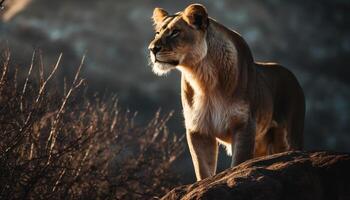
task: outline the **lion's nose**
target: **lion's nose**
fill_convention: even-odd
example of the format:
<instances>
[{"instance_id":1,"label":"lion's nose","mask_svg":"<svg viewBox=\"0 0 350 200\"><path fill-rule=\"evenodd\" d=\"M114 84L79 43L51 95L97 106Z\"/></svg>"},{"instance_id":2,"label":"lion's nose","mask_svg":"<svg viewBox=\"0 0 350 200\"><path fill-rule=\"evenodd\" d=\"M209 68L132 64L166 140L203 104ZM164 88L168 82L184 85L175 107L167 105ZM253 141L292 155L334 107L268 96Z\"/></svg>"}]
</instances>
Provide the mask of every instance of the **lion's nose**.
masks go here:
<instances>
[{"instance_id":1,"label":"lion's nose","mask_svg":"<svg viewBox=\"0 0 350 200\"><path fill-rule=\"evenodd\" d=\"M161 46L157 45L151 45L149 48L150 52L151 50L155 56L161 49Z\"/></svg>"}]
</instances>

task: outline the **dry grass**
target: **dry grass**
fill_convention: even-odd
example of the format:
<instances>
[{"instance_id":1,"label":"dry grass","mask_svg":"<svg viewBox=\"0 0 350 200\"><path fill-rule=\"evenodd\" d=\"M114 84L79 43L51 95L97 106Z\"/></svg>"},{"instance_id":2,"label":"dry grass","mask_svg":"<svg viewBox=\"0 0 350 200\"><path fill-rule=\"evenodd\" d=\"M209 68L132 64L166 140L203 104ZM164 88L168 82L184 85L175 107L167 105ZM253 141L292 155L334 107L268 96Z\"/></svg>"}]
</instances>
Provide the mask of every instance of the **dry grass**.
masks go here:
<instances>
[{"instance_id":1,"label":"dry grass","mask_svg":"<svg viewBox=\"0 0 350 200\"><path fill-rule=\"evenodd\" d=\"M54 91L52 83L62 56L61 54L51 72L45 73L39 57L33 54L32 66L23 69L9 67L10 55L7 51L3 56L4 61L0 73L0 199L154 199L162 195L178 183L177 178L170 170L171 163L183 152L182 140L170 135L165 125L171 114L161 117L158 112L153 120L144 128L134 124L135 115L127 111L122 112L118 106L116 96L89 99L84 95L85 81L79 77L84 58L78 68L75 78L69 87L65 84L63 92ZM27 76L23 81L17 80L18 74L23 70L28 70ZM39 60L39 65L34 64L34 60Z\"/></svg>"}]
</instances>

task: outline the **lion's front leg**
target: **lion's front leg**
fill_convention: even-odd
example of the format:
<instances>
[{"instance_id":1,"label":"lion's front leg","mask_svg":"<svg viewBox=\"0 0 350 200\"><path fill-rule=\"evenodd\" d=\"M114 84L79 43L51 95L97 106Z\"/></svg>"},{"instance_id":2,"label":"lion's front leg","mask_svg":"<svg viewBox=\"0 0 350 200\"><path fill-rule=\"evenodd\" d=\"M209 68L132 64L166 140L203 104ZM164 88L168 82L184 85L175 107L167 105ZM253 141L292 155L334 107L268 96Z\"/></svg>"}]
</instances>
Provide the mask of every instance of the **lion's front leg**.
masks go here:
<instances>
[{"instance_id":1,"label":"lion's front leg","mask_svg":"<svg viewBox=\"0 0 350 200\"><path fill-rule=\"evenodd\" d=\"M232 145L231 143L232 151L232 156L231 167L237 166L239 164L243 162L252 158L253 158L255 141L256 128L255 125L255 120L250 119L244 126L234 131L233 130Z\"/></svg>"},{"instance_id":2,"label":"lion's front leg","mask_svg":"<svg viewBox=\"0 0 350 200\"><path fill-rule=\"evenodd\" d=\"M214 175L216 171L217 160L218 150L218 144L215 138L215 137L210 136L206 135L196 132L191 132L187 131L187 140L194 167L197 180L198 181L210 176Z\"/></svg>"}]
</instances>

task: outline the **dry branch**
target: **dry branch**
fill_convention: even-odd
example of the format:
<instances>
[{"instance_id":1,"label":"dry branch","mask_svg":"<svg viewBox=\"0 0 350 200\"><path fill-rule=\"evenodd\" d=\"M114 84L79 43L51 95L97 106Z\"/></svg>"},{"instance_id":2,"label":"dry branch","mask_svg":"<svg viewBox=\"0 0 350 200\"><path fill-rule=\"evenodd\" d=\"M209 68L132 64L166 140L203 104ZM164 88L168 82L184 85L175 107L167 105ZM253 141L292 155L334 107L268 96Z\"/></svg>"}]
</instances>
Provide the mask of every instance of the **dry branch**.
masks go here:
<instances>
[{"instance_id":1,"label":"dry branch","mask_svg":"<svg viewBox=\"0 0 350 200\"><path fill-rule=\"evenodd\" d=\"M94 97L93 101L82 94L84 84L80 74L84 60L84 56L70 87L66 85L64 92L53 91L50 87L50 81L54 78L62 57L62 53L48 76L44 79L44 69L40 55L38 70L34 61L35 57L34 53L25 79L17 83L16 70L11 71L9 64L10 56L7 52L2 67L0 81L0 132L0 199L137 199L144 198L151 199L161 196L178 183L177 179L170 169L173 161L183 150L181 139L171 136L165 124L172 114L162 117L158 112L153 120L145 127L137 125L134 120L137 114L126 111L121 111L116 96ZM34 79L34 72L38 73L38 78Z\"/></svg>"}]
</instances>

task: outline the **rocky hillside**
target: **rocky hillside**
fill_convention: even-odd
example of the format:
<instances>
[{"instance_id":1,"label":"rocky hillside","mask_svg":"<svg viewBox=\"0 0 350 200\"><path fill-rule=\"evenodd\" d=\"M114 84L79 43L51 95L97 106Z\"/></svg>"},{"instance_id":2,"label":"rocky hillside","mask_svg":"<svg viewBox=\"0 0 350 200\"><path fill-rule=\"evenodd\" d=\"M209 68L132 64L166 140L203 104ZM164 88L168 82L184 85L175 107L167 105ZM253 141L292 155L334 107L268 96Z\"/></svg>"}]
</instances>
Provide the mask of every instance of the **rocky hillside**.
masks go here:
<instances>
[{"instance_id":1,"label":"rocky hillside","mask_svg":"<svg viewBox=\"0 0 350 200\"><path fill-rule=\"evenodd\" d=\"M337 200L343 200L350 199L350 154L346 154L325 152L314 152L310 153L304 152L287 152L267 157L251 160L244 163L236 167L225 171L213 177L202 180L191 185L181 186L174 189L161 199L166 200L192 200L196 199L215 200L282 200Z\"/></svg>"}]
</instances>

